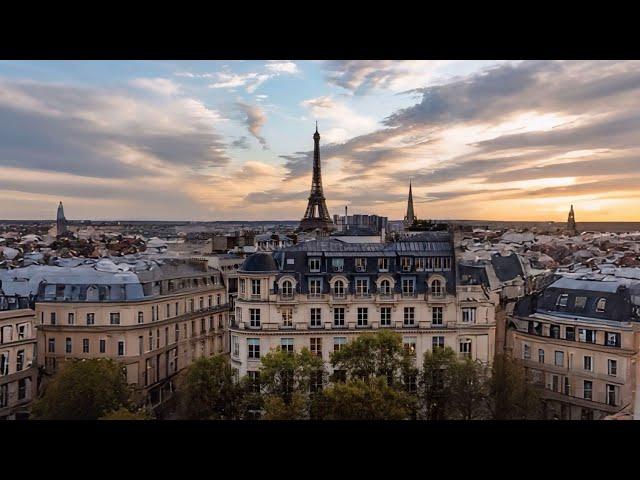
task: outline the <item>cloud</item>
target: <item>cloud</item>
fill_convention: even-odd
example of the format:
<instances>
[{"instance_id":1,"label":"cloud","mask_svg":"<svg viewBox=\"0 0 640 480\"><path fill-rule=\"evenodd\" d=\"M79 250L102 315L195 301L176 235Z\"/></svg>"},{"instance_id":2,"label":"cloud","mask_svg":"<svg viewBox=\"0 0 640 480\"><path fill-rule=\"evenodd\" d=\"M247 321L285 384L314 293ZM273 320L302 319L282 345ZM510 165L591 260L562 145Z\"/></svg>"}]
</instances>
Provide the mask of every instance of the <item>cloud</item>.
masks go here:
<instances>
[{"instance_id":1,"label":"cloud","mask_svg":"<svg viewBox=\"0 0 640 480\"><path fill-rule=\"evenodd\" d=\"M252 105L239 101L236 104L244 115L244 121L249 131L258 141L262 146L264 150L268 148L266 140L259 134L266 121L266 115L261 107L256 105Z\"/></svg>"},{"instance_id":2,"label":"cloud","mask_svg":"<svg viewBox=\"0 0 640 480\"><path fill-rule=\"evenodd\" d=\"M210 88L218 89L219 88L229 88L246 87L247 93L254 93L258 87L268 80L284 74L295 74L299 72L295 63L291 62L270 62L265 65L265 72L236 73L228 71L216 72L214 75L217 81L209 85ZM190 75L193 77L199 77L204 78L204 75Z\"/></svg>"},{"instance_id":3,"label":"cloud","mask_svg":"<svg viewBox=\"0 0 640 480\"><path fill-rule=\"evenodd\" d=\"M321 120L328 120L329 128L323 127L322 132L323 138L330 143L345 141L349 138L375 128L377 124L374 119L359 114L343 103L336 101L329 95L305 100L300 104L309 110L312 117Z\"/></svg>"},{"instance_id":4,"label":"cloud","mask_svg":"<svg viewBox=\"0 0 640 480\"><path fill-rule=\"evenodd\" d=\"M280 74L280 73L293 74L299 73L296 63L289 61L272 61L264 65L268 71Z\"/></svg>"},{"instance_id":5,"label":"cloud","mask_svg":"<svg viewBox=\"0 0 640 480\"><path fill-rule=\"evenodd\" d=\"M247 141L248 140L246 136L241 136L232 142L230 145L231 148L242 149L249 149L249 145Z\"/></svg>"},{"instance_id":6,"label":"cloud","mask_svg":"<svg viewBox=\"0 0 640 480\"><path fill-rule=\"evenodd\" d=\"M131 81L132 85L139 88L150 91L157 94L164 95L173 95L179 93L180 89L179 85L178 85L169 79L161 78L137 78Z\"/></svg>"}]
</instances>

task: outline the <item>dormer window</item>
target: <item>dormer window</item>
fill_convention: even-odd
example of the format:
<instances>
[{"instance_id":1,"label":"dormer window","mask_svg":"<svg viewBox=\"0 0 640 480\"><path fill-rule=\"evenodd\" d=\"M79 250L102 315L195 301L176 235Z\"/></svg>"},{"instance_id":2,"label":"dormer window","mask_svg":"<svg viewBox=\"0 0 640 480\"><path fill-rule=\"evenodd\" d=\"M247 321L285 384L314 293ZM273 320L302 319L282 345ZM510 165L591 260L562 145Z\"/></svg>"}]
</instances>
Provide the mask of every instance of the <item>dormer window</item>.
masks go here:
<instances>
[{"instance_id":1,"label":"dormer window","mask_svg":"<svg viewBox=\"0 0 640 480\"><path fill-rule=\"evenodd\" d=\"M599 298L596 304L596 312L601 313L605 312L606 306L606 298Z\"/></svg>"},{"instance_id":2,"label":"dormer window","mask_svg":"<svg viewBox=\"0 0 640 480\"><path fill-rule=\"evenodd\" d=\"M309 268L311 272L319 272L320 270L320 258L310 258L309 261Z\"/></svg>"},{"instance_id":3,"label":"dormer window","mask_svg":"<svg viewBox=\"0 0 640 480\"><path fill-rule=\"evenodd\" d=\"M378 259L378 270L381 272L387 272L389 269L389 259L385 257Z\"/></svg>"},{"instance_id":4,"label":"dormer window","mask_svg":"<svg viewBox=\"0 0 640 480\"><path fill-rule=\"evenodd\" d=\"M574 302L574 308L578 310L584 310L586 303L587 297L583 296L576 296Z\"/></svg>"},{"instance_id":5,"label":"dormer window","mask_svg":"<svg viewBox=\"0 0 640 480\"><path fill-rule=\"evenodd\" d=\"M380 284L380 293L383 295L390 295L391 293L391 285L389 280L383 280Z\"/></svg>"},{"instance_id":6,"label":"dormer window","mask_svg":"<svg viewBox=\"0 0 640 480\"><path fill-rule=\"evenodd\" d=\"M566 307L568 303L568 294L562 294L557 297L556 306L562 307Z\"/></svg>"},{"instance_id":7,"label":"dormer window","mask_svg":"<svg viewBox=\"0 0 640 480\"><path fill-rule=\"evenodd\" d=\"M344 259L342 258L333 258L332 261L332 268L334 272L342 272L344 269Z\"/></svg>"},{"instance_id":8,"label":"dormer window","mask_svg":"<svg viewBox=\"0 0 640 480\"><path fill-rule=\"evenodd\" d=\"M356 258L355 261L355 268L357 272L362 272L366 271L366 258Z\"/></svg>"},{"instance_id":9,"label":"dormer window","mask_svg":"<svg viewBox=\"0 0 640 480\"><path fill-rule=\"evenodd\" d=\"M411 257L401 257L401 265L402 271L410 271L411 269Z\"/></svg>"},{"instance_id":10,"label":"dormer window","mask_svg":"<svg viewBox=\"0 0 640 480\"><path fill-rule=\"evenodd\" d=\"M416 258L415 261L415 267L416 271L424 271L426 266L425 258Z\"/></svg>"},{"instance_id":11,"label":"dormer window","mask_svg":"<svg viewBox=\"0 0 640 480\"><path fill-rule=\"evenodd\" d=\"M337 297L343 297L345 294L345 286L343 281L341 280L337 280L334 284L334 295Z\"/></svg>"},{"instance_id":12,"label":"dormer window","mask_svg":"<svg viewBox=\"0 0 640 480\"><path fill-rule=\"evenodd\" d=\"M282 295L285 297L292 297L293 295L293 289L292 282L288 280L285 280L282 285Z\"/></svg>"},{"instance_id":13,"label":"dormer window","mask_svg":"<svg viewBox=\"0 0 640 480\"><path fill-rule=\"evenodd\" d=\"M434 280L431 284L430 290L432 295L436 297L439 297L443 295L442 283L440 280Z\"/></svg>"}]
</instances>

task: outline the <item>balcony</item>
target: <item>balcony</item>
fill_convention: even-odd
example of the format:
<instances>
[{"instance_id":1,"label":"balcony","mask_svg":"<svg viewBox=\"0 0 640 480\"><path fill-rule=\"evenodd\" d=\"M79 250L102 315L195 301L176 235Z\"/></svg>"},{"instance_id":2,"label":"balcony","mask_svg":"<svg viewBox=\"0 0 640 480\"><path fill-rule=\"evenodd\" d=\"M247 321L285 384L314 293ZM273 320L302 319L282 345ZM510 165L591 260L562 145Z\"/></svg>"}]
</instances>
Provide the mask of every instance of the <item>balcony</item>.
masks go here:
<instances>
[{"instance_id":1,"label":"balcony","mask_svg":"<svg viewBox=\"0 0 640 480\"><path fill-rule=\"evenodd\" d=\"M278 297L278 301L281 302L295 302L296 298L295 299L295 294L291 293L293 294L280 294Z\"/></svg>"},{"instance_id":2,"label":"balcony","mask_svg":"<svg viewBox=\"0 0 640 480\"><path fill-rule=\"evenodd\" d=\"M402 298L412 299L416 299L417 297L417 293L415 292L402 292L401 294Z\"/></svg>"},{"instance_id":3,"label":"balcony","mask_svg":"<svg viewBox=\"0 0 640 480\"><path fill-rule=\"evenodd\" d=\"M307 299L312 300L323 300L325 297L325 295L320 293L311 293L307 294Z\"/></svg>"},{"instance_id":4,"label":"balcony","mask_svg":"<svg viewBox=\"0 0 640 480\"><path fill-rule=\"evenodd\" d=\"M372 298L372 294L368 292L356 292L354 296L354 298L359 299L367 299Z\"/></svg>"}]
</instances>

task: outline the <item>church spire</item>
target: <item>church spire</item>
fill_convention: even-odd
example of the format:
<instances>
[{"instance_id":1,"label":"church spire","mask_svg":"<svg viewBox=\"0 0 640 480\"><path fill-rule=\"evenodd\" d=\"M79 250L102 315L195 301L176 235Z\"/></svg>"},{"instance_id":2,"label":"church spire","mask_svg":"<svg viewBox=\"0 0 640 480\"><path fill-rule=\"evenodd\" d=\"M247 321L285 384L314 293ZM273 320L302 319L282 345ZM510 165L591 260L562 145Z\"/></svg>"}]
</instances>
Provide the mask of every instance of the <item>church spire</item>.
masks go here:
<instances>
[{"instance_id":1,"label":"church spire","mask_svg":"<svg viewBox=\"0 0 640 480\"><path fill-rule=\"evenodd\" d=\"M56 234L61 235L67 232L67 221L64 215L64 211L62 201L60 201L57 211L56 220Z\"/></svg>"},{"instance_id":2,"label":"church spire","mask_svg":"<svg viewBox=\"0 0 640 480\"><path fill-rule=\"evenodd\" d=\"M575 218L574 209L573 210L573 205L571 205L569 215L568 213L567 228L571 234L576 235L577 233Z\"/></svg>"},{"instance_id":3,"label":"church spire","mask_svg":"<svg viewBox=\"0 0 640 480\"><path fill-rule=\"evenodd\" d=\"M409 192L408 196L407 211L405 218L404 216L404 221L405 227L411 226L417 219L416 215L415 217L413 202L412 189L411 179L410 181Z\"/></svg>"}]
</instances>

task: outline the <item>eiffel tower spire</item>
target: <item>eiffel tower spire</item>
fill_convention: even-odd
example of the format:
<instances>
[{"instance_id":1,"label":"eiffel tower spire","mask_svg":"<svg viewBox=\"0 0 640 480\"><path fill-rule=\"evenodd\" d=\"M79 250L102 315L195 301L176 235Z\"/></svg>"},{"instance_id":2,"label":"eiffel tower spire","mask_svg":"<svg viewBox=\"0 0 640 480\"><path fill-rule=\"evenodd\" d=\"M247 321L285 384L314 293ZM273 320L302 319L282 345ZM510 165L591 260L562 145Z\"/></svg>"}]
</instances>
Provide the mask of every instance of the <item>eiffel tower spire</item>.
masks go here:
<instances>
[{"instance_id":1,"label":"eiffel tower spire","mask_svg":"<svg viewBox=\"0 0 640 480\"><path fill-rule=\"evenodd\" d=\"M573 205L571 205L570 211L568 217L567 224L567 228L573 235L577 234L577 233L574 210L573 209Z\"/></svg>"},{"instance_id":2,"label":"eiffel tower spire","mask_svg":"<svg viewBox=\"0 0 640 480\"><path fill-rule=\"evenodd\" d=\"M311 190L307 208L298 228L299 231L312 231L319 229L326 232L335 229L327 208L322 186L320 156L319 144L320 138L316 121L316 130L313 136L314 142L313 172Z\"/></svg>"},{"instance_id":3,"label":"eiffel tower spire","mask_svg":"<svg viewBox=\"0 0 640 480\"><path fill-rule=\"evenodd\" d=\"M409 193L408 197L407 212L405 218L404 216L404 221L405 227L409 227L414 223L417 218L415 215L414 211L412 191L411 179L410 181Z\"/></svg>"}]
</instances>

